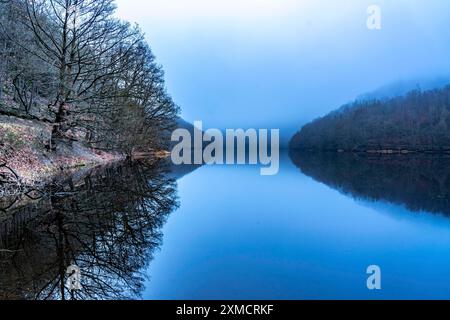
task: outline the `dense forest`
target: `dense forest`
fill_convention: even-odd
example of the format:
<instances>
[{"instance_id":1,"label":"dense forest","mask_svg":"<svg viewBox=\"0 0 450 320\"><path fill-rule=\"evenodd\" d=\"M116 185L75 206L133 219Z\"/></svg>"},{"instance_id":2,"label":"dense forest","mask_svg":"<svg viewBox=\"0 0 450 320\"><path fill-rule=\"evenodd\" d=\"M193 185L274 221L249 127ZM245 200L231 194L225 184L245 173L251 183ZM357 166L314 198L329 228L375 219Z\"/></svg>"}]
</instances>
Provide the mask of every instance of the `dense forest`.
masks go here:
<instances>
[{"instance_id":1,"label":"dense forest","mask_svg":"<svg viewBox=\"0 0 450 320\"><path fill-rule=\"evenodd\" d=\"M140 28L115 18L115 4L113 0L0 0L0 115L45 123L51 128L49 134L42 138L49 152L56 152L60 144L81 143L93 148L110 151L118 151L129 154L136 150L142 151L165 146L167 133L176 123L178 108L166 92L163 69L157 64Z\"/></svg>"},{"instance_id":2,"label":"dense forest","mask_svg":"<svg viewBox=\"0 0 450 320\"><path fill-rule=\"evenodd\" d=\"M444 88L425 91L417 90L412 91L404 96L386 99L360 100L344 106L338 110L303 127L301 131L295 135L291 142L291 148L314 151L357 151L386 153L411 152L450 152L450 85Z\"/></svg>"}]
</instances>

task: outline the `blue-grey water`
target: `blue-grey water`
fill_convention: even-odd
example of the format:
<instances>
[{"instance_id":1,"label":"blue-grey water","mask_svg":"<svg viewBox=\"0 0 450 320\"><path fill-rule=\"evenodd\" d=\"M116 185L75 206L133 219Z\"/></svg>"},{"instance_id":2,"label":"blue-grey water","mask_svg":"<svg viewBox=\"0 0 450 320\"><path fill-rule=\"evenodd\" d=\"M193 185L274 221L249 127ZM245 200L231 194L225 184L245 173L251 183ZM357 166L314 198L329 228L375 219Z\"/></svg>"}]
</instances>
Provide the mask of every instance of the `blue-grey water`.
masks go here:
<instances>
[{"instance_id":1,"label":"blue-grey water","mask_svg":"<svg viewBox=\"0 0 450 320\"><path fill-rule=\"evenodd\" d=\"M450 165L450 157L427 155L400 155L314 154L292 152L282 154L279 175L261 176L259 166L232 166L170 167L168 163L129 163L90 171L70 177L41 192L41 198L34 200L24 197L0 201L0 299L340 299L450 299ZM72 291L67 286L67 268L74 265L80 268L82 276L82 290ZM381 268L381 290L368 290L366 269L373 264Z\"/></svg>"},{"instance_id":2,"label":"blue-grey water","mask_svg":"<svg viewBox=\"0 0 450 320\"><path fill-rule=\"evenodd\" d=\"M143 296L146 299L371 299L450 298L450 219L438 214L410 211L400 202L396 204L346 194L303 174L292 162L286 154L282 154L280 174L272 177L259 176L259 168L250 166L204 166L178 180L179 209L172 213L163 228L163 244L146 272L150 277ZM382 290L368 291L366 270L369 265L380 265L382 272ZM372 181L367 181L370 191ZM359 176L363 184L365 176Z\"/></svg>"}]
</instances>

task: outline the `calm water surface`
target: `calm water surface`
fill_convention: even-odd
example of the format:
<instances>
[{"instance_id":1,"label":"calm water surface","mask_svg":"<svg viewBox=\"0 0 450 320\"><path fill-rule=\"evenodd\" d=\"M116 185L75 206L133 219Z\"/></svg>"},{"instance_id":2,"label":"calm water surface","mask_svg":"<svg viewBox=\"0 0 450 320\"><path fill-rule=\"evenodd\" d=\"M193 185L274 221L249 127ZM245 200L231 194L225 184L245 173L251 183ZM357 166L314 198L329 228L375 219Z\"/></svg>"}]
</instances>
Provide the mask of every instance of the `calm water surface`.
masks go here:
<instances>
[{"instance_id":1,"label":"calm water surface","mask_svg":"<svg viewBox=\"0 0 450 320\"><path fill-rule=\"evenodd\" d=\"M95 171L57 183L37 201L21 200L11 207L3 202L0 209L0 299L103 299L126 298L164 299L371 299L450 298L450 218L450 159L429 156L403 157L365 157L353 155L304 155L293 152L282 154L280 174L269 177L260 176L259 166L214 166L170 168L162 164L151 167L140 165L112 167ZM71 264L77 264L83 271L83 290L72 295L65 287L66 269ZM366 286L368 265L379 265L382 270L382 291L369 291Z\"/></svg>"},{"instance_id":2,"label":"calm water surface","mask_svg":"<svg viewBox=\"0 0 450 320\"><path fill-rule=\"evenodd\" d=\"M426 213L424 209L450 211L447 160L420 160L409 162L404 159L361 159L359 166L354 159L325 160L293 158L297 165L315 178L307 177L284 153L279 175L271 177L260 177L258 168L217 166L200 168L179 180L178 189L181 207L171 215L163 229L164 243L148 270L151 280L147 283L144 299L308 299L349 298L353 299L400 298L450 298L450 220L443 215ZM366 286L366 268L374 263L382 268L382 290L378 292L369 291ZM409 211L406 207L412 207L415 212ZM439 188L439 179L444 180Z\"/></svg>"}]
</instances>

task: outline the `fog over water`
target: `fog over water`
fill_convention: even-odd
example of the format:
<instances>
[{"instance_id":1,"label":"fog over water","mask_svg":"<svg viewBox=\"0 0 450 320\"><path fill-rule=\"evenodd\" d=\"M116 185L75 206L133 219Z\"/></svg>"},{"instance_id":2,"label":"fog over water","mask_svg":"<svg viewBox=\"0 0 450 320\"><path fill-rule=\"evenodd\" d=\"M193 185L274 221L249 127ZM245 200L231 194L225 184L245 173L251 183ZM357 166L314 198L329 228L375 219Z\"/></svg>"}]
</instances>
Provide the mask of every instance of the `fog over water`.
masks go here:
<instances>
[{"instance_id":1,"label":"fog over water","mask_svg":"<svg viewBox=\"0 0 450 320\"><path fill-rule=\"evenodd\" d=\"M280 127L283 137L297 130L302 124L322 115L359 96L393 83L406 82L413 87L423 79L433 79L450 75L450 35L447 28L450 17L450 2L443 0L421 0L377 1L382 11L382 29L378 31L368 30L366 24L368 7L374 1L358 0L328 1L324 0L218 0L214 1L204 0L118 0L118 16L140 24L158 59L165 69L168 89L183 111L182 116L189 121L202 120L206 127Z\"/></svg>"},{"instance_id":2,"label":"fog over water","mask_svg":"<svg viewBox=\"0 0 450 320\"><path fill-rule=\"evenodd\" d=\"M413 89L429 89L450 84L450 2L446 0L378 0L375 4L381 8L381 30L369 30L366 24L371 0L118 0L118 17L139 24L164 70L167 89L183 112L179 120L167 96L160 91L159 69L151 63L142 65L153 71L122 89L124 70L143 71L135 66L144 60L125 57L126 63L88 91L89 113L75 107L88 93L74 95L81 100L61 99L56 119L39 125L33 112L20 119L2 114L0 121L0 187L0 299L41 300L188 299L448 299L450 295L450 195L449 88L385 102L358 103L362 107L337 114L303 130L298 150L278 150L278 128L284 145L306 123L356 99L382 98L404 94ZM29 101L44 105L39 86L17 77L12 84L24 86L24 94L35 91ZM179 129L170 147L163 144L168 122L176 119ZM103 70L112 68L106 54L100 54L92 74L104 78ZM14 72L24 67L19 46L6 46L8 59L15 54ZM145 108L133 102L150 96L165 108ZM48 81L63 89L70 76ZM96 48L113 41L110 36L94 41ZM5 89L1 107L14 99ZM120 162L119 152L130 156ZM81 88L90 79L81 77ZM94 101L108 101L94 108ZM49 21L49 17L39 15L38 20ZM379 287L369 282L378 277ZM87 126L79 126L80 120L87 120ZM118 90L129 95L116 97ZM118 101L119 107L105 110Z\"/></svg>"}]
</instances>

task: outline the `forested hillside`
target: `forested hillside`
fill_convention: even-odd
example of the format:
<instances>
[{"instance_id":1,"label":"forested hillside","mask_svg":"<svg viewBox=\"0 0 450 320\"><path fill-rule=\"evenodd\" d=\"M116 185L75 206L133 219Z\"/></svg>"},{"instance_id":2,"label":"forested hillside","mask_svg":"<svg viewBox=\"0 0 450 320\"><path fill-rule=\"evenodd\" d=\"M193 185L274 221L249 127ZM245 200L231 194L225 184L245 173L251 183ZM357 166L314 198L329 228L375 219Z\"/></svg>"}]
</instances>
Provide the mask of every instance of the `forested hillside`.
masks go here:
<instances>
[{"instance_id":1,"label":"forested hillside","mask_svg":"<svg viewBox=\"0 0 450 320\"><path fill-rule=\"evenodd\" d=\"M105 151L119 151L129 155L136 150L145 150L162 147L168 142L163 139L175 123L178 109L166 91L162 68L156 63L155 58L141 31L138 27L114 18L115 4L113 0L0 0L0 115L45 123L50 128L50 132L40 137L48 151L55 152L62 145L69 145L75 142Z\"/></svg>"},{"instance_id":2,"label":"forested hillside","mask_svg":"<svg viewBox=\"0 0 450 320\"><path fill-rule=\"evenodd\" d=\"M303 127L301 131L295 135L291 142L291 148L318 151L362 151L386 153L399 152L450 152L450 86L444 88L426 91L415 90L404 96L383 100L357 101L338 110Z\"/></svg>"}]
</instances>

